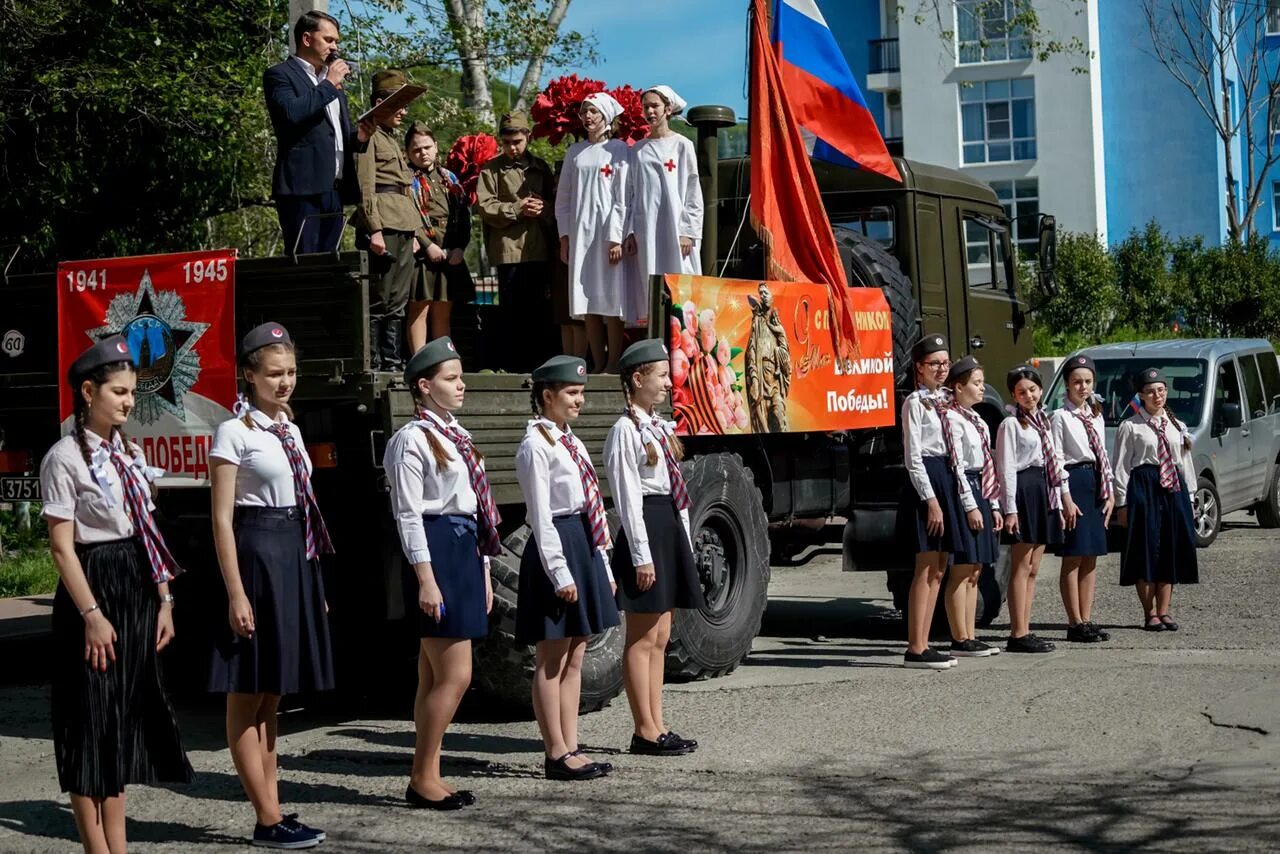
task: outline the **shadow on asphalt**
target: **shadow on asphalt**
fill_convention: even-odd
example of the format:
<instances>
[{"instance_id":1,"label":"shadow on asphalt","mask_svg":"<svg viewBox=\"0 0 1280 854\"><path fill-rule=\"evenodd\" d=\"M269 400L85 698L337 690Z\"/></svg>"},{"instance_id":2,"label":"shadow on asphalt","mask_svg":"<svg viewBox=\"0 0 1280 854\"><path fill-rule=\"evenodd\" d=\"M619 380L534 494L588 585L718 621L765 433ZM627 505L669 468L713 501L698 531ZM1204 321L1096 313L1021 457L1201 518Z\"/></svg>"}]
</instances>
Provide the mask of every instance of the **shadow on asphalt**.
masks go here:
<instances>
[{"instance_id":1,"label":"shadow on asphalt","mask_svg":"<svg viewBox=\"0 0 1280 854\"><path fill-rule=\"evenodd\" d=\"M29 838L31 846L37 844L35 839L58 840L68 842L68 850L79 847L79 838L69 804L48 800L0 802L0 826L9 831ZM172 821L150 821L128 816L127 830L130 843L149 842L171 844L227 844L243 846L246 840L242 837L232 836Z\"/></svg>"}]
</instances>

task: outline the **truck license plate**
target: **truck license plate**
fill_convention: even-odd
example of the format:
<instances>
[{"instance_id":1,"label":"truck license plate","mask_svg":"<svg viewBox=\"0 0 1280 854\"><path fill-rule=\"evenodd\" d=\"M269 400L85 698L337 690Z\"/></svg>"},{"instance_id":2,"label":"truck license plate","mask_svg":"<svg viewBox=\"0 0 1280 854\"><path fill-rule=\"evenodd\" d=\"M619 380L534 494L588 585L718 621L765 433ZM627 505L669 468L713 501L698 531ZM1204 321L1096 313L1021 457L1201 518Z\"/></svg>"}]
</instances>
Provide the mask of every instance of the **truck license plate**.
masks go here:
<instances>
[{"instance_id":1,"label":"truck license plate","mask_svg":"<svg viewBox=\"0 0 1280 854\"><path fill-rule=\"evenodd\" d=\"M0 475L0 501L39 501L41 497L39 476L27 475L10 476Z\"/></svg>"}]
</instances>

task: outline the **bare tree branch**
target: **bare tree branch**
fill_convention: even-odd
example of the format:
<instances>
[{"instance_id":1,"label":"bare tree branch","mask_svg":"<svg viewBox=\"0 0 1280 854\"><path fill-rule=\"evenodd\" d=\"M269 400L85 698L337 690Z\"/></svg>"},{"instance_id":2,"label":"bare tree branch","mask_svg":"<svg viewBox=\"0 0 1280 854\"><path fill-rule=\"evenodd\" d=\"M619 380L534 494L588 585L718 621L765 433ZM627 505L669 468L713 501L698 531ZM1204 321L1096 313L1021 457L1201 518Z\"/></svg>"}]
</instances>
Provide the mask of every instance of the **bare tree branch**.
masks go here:
<instances>
[{"instance_id":1,"label":"bare tree branch","mask_svg":"<svg viewBox=\"0 0 1280 854\"><path fill-rule=\"evenodd\" d=\"M539 87L545 58L545 52L539 52L530 58L518 90L515 108L521 110L527 110L529 101ZM558 32L570 4L570 0L555 0L547 21L547 27L552 34Z\"/></svg>"}]
</instances>

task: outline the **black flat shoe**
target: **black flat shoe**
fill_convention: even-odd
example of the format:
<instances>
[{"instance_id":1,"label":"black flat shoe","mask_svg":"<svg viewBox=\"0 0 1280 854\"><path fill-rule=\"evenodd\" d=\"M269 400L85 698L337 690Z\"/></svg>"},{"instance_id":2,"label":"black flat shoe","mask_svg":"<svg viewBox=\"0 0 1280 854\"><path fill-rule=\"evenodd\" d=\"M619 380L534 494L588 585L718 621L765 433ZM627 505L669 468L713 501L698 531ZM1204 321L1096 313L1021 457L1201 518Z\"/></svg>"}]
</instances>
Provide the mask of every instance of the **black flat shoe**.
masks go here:
<instances>
[{"instance_id":1,"label":"black flat shoe","mask_svg":"<svg viewBox=\"0 0 1280 854\"><path fill-rule=\"evenodd\" d=\"M550 780L569 781L589 780L603 776L604 772L597 763L591 763L575 769L566 764L566 760L571 757L573 753L568 753L556 759L549 757L544 757L544 771L546 779Z\"/></svg>"},{"instance_id":2,"label":"black flat shoe","mask_svg":"<svg viewBox=\"0 0 1280 854\"><path fill-rule=\"evenodd\" d=\"M1110 641L1110 634L1091 621L1085 623L1089 628L1089 630L1096 636L1099 641Z\"/></svg>"},{"instance_id":3,"label":"black flat shoe","mask_svg":"<svg viewBox=\"0 0 1280 854\"><path fill-rule=\"evenodd\" d=\"M1173 620L1170 614L1163 614L1158 616L1159 621L1166 631L1175 632L1179 630L1179 624Z\"/></svg>"},{"instance_id":4,"label":"black flat shoe","mask_svg":"<svg viewBox=\"0 0 1280 854\"><path fill-rule=\"evenodd\" d=\"M681 740L672 738L670 733L664 733L655 741L650 741L637 735L633 735L628 752L638 755L659 756L672 756L689 754L694 749Z\"/></svg>"},{"instance_id":5,"label":"black flat shoe","mask_svg":"<svg viewBox=\"0 0 1280 854\"><path fill-rule=\"evenodd\" d=\"M460 809L467 805L464 799L457 793L438 800L433 800L426 798L417 792L411 784L406 788L405 799L409 806L416 809L428 809L440 811L450 811Z\"/></svg>"},{"instance_id":6,"label":"black flat shoe","mask_svg":"<svg viewBox=\"0 0 1280 854\"><path fill-rule=\"evenodd\" d=\"M476 796L469 790L459 790L454 793L454 796L462 800L465 806L473 806L476 802Z\"/></svg>"},{"instance_id":7,"label":"black flat shoe","mask_svg":"<svg viewBox=\"0 0 1280 854\"><path fill-rule=\"evenodd\" d=\"M698 744L696 740L684 738L672 730L668 730L666 734L668 738L676 743L686 746L690 752L696 751Z\"/></svg>"},{"instance_id":8,"label":"black flat shoe","mask_svg":"<svg viewBox=\"0 0 1280 854\"><path fill-rule=\"evenodd\" d=\"M610 773L614 771L615 767L612 763L605 761L595 761L591 763L595 765L602 771L602 776ZM580 750L576 750L569 755L576 756L585 757L584 751Z\"/></svg>"},{"instance_id":9,"label":"black flat shoe","mask_svg":"<svg viewBox=\"0 0 1280 854\"><path fill-rule=\"evenodd\" d=\"M1143 631L1156 632L1161 632L1166 630L1166 626L1157 616L1149 617L1143 626Z\"/></svg>"}]
</instances>

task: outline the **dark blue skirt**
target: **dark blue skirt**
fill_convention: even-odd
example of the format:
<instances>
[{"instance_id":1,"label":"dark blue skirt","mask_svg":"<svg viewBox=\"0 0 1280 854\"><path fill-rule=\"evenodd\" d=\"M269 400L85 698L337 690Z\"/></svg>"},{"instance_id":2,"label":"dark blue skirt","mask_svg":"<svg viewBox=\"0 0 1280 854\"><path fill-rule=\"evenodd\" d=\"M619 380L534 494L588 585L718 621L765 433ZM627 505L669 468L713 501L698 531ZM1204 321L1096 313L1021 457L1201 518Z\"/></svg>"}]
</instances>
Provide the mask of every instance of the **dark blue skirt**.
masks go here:
<instances>
[{"instance_id":1,"label":"dark blue skirt","mask_svg":"<svg viewBox=\"0 0 1280 854\"><path fill-rule=\"evenodd\" d=\"M296 507L260 507L242 506L235 508L234 527L240 577L254 614L255 632L247 639L235 634L225 620L215 647L207 689L212 692L279 695L330 690L336 687L323 581L319 560L307 559L302 516Z\"/></svg>"},{"instance_id":2,"label":"dark blue skirt","mask_svg":"<svg viewBox=\"0 0 1280 854\"><path fill-rule=\"evenodd\" d=\"M515 634L516 643L523 646L545 640L590 636L620 624L621 620L608 579L603 557L593 544L587 514L574 514L553 519L578 595L578 602L568 603L558 597L546 572L534 536L527 542L521 559Z\"/></svg>"},{"instance_id":3,"label":"dark blue skirt","mask_svg":"<svg viewBox=\"0 0 1280 854\"><path fill-rule=\"evenodd\" d=\"M444 603L444 616L439 622L427 615L418 605L418 580L413 566L405 559L402 572L405 608L421 638L480 639L488 635L488 617L485 606L485 567L477 548L476 521L474 517L462 515L425 515L423 519L431 560L432 571Z\"/></svg>"},{"instance_id":4,"label":"dark blue skirt","mask_svg":"<svg viewBox=\"0 0 1280 854\"><path fill-rule=\"evenodd\" d=\"M618 588L617 601L619 609L627 612L660 614L673 609L697 609L705 606L704 596L691 548L679 511L670 495L644 495L642 512L655 574L655 583L646 591L640 591L636 583L636 574L625 530L620 529L614 547L611 564Z\"/></svg>"},{"instance_id":5,"label":"dark blue skirt","mask_svg":"<svg viewBox=\"0 0 1280 854\"><path fill-rule=\"evenodd\" d=\"M966 472L970 489L983 519L983 527L981 531L975 532L968 527L967 514L962 515L957 534L961 544L953 553L953 563L962 565L975 564L981 565L993 564L997 561L999 554L999 544L994 529L994 520L990 502L981 495L981 472Z\"/></svg>"},{"instance_id":6,"label":"dark blue skirt","mask_svg":"<svg viewBox=\"0 0 1280 854\"><path fill-rule=\"evenodd\" d=\"M1003 539L1006 544L1044 545L1050 547L1057 547L1063 542L1063 531L1059 512L1049 506L1048 482L1042 467L1030 467L1017 473L1016 511L1018 515L1018 534L1010 535L1006 527Z\"/></svg>"},{"instance_id":7,"label":"dark blue skirt","mask_svg":"<svg viewBox=\"0 0 1280 854\"><path fill-rule=\"evenodd\" d=\"M954 474L946 457L925 456L923 462L931 485L942 511L944 525L942 535L930 536L927 531L927 502L923 500L909 482L903 491L898 512L897 527L899 541L910 545L915 554L927 552L953 552L960 547L961 536L957 536L958 526L966 525Z\"/></svg>"},{"instance_id":8,"label":"dark blue skirt","mask_svg":"<svg viewBox=\"0 0 1280 854\"><path fill-rule=\"evenodd\" d=\"M1138 581L1168 583L1198 583L1198 564L1193 511L1190 494L1180 470L1178 474L1181 491L1172 492L1160 486L1158 464L1135 466L1130 476L1127 493L1127 532L1121 558L1120 585L1135 585Z\"/></svg>"},{"instance_id":9,"label":"dark blue skirt","mask_svg":"<svg viewBox=\"0 0 1280 854\"><path fill-rule=\"evenodd\" d=\"M1103 508L1104 502L1099 499L1097 470L1093 463L1083 462L1067 466L1068 481L1072 498L1080 512L1074 530L1064 530L1062 545L1055 549L1055 553L1063 557L1085 557L1106 555L1108 551L1107 530L1104 525Z\"/></svg>"}]
</instances>

